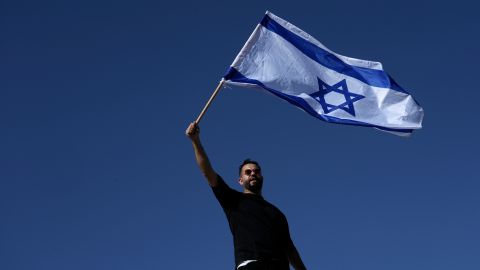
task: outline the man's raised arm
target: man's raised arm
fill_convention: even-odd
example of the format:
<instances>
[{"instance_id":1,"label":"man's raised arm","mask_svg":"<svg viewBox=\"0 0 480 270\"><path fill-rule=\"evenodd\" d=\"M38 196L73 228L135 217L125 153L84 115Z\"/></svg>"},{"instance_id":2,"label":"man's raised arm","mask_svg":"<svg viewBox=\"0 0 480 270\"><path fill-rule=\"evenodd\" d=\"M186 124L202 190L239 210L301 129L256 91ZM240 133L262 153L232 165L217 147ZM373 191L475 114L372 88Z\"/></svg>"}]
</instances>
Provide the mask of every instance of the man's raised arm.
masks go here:
<instances>
[{"instance_id":1,"label":"man's raised arm","mask_svg":"<svg viewBox=\"0 0 480 270\"><path fill-rule=\"evenodd\" d=\"M207 155L201 143L200 138L200 130L198 125L195 121L189 125L186 131L187 138L188 136L192 142L193 147L197 164L203 174L207 180L209 185L212 187L216 186L218 181L217 178L217 174L212 167L209 160Z\"/></svg>"}]
</instances>

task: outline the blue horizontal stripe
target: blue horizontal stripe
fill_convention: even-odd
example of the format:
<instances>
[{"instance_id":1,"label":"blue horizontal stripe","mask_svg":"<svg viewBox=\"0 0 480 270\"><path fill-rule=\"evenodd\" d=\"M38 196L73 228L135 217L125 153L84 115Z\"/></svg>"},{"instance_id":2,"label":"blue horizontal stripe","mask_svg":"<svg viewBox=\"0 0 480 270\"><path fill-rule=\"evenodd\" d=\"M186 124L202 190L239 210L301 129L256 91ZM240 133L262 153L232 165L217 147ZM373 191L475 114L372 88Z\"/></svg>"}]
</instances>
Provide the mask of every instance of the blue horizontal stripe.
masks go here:
<instances>
[{"instance_id":1,"label":"blue horizontal stripe","mask_svg":"<svg viewBox=\"0 0 480 270\"><path fill-rule=\"evenodd\" d=\"M285 28L267 15L265 15L260 24L267 29L279 35L289 42L308 57L325 67L334 70L339 73L355 78L369 85L383 88L387 88L408 94L405 90L395 83L385 71L354 66L345 63L335 55L302 38Z\"/></svg>"},{"instance_id":2,"label":"blue horizontal stripe","mask_svg":"<svg viewBox=\"0 0 480 270\"><path fill-rule=\"evenodd\" d=\"M326 115L319 114L303 99L299 97L283 93L280 91L270 88L266 86L258 80L251 79L246 77L233 67L230 68L224 77L224 79L229 81L241 83L245 83L257 85L263 88L278 97L283 99L292 104L300 108L306 112L314 117L327 122L341 124L362 126L369 127L374 127L382 130L389 131L405 133L412 133L414 129L399 129L387 128L382 126L374 125L367 123L353 120L343 119Z\"/></svg>"}]
</instances>

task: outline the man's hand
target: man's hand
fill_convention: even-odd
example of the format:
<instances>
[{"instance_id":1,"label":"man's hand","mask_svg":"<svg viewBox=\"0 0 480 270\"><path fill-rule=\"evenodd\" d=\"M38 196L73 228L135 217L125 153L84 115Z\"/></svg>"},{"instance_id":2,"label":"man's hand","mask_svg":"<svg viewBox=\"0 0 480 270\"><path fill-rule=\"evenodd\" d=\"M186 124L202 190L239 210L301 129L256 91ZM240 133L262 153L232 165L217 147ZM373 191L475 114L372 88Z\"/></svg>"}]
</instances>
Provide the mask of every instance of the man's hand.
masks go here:
<instances>
[{"instance_id":1,"label":"man's hand","mask_svg":"<svg viewBox=\"0 0 480 270\"><path fill-rule=\"evenodd\" d=\"M192 122L188 127L185 132L187 136L188 137L193 141L198 141L199 139L200 130L198 125L196 122Z\"/></svg>"}]
</instances>

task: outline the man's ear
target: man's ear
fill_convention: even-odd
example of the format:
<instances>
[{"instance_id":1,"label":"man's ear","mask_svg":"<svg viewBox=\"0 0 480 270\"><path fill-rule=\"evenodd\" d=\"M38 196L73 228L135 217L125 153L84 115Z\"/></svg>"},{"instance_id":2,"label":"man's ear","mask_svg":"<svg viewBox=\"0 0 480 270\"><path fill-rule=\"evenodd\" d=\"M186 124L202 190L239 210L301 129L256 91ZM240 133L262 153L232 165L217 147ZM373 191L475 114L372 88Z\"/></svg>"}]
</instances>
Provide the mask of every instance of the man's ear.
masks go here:
<instances>
[{"instance_id":1,"label":"man's ear","mask_svg":"<svg viewBox=\"0 0 480 270\"><path fill-rule=\"evenodd\" d=\"M238 178L238 183L241 185L243 185L243 182L241 177Z\"/></svg>"}]
</instances>

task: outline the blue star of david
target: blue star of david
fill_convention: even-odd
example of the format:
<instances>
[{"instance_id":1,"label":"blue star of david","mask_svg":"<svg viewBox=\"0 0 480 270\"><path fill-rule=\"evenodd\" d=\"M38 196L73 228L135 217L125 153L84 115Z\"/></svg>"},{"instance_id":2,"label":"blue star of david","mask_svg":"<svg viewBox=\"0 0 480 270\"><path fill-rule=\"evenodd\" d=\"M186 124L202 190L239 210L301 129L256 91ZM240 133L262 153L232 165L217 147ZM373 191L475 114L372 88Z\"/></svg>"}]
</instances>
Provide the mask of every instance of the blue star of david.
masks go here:
<instances>
[{"instance_id":1,"label":"blue star of david","mask_svg":"<svg viewBox=\"0 0 480 270\"><path fill-rule=\"evenodd\" d=\"M320 103L324 112L327 114L338 109L341 109L350 114L355 116L355 112L354 108L353 103L361 99L365 98L365 96L353 93L348 91L348 88L345 79L331 86L327 84L317 77L319 86L319 91L316 92L309 95ZM335 92L344 95L346 101L344 103L337 105L333 105L326 102L325 97L326 93L327 94L331 92Z\"/></svg>"}]
</instances>

